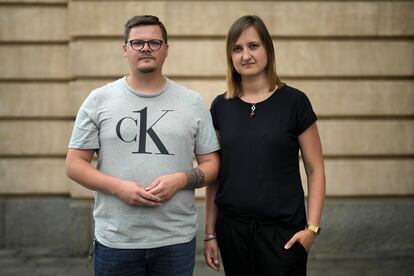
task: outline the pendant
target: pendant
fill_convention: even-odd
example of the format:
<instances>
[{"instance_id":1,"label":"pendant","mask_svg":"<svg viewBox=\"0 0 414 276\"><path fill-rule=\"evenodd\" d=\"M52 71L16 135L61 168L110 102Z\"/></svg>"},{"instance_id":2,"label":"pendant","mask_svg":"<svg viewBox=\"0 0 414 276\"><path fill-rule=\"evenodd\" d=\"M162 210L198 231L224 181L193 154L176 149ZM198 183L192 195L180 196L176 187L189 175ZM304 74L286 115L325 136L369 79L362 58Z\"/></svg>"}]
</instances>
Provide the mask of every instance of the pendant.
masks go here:
<instances>
[{"instance_id":1,"label":"pendant","mask_svg":"<svg viewBox=\"0 0 414 276\"><path fill-rule=\"evenodd\" d=\"M256 110L255 104L252 104L251 109L250 117L251 119L254 115L255 117L255 108Z\"/></svg>"}]
</instances>

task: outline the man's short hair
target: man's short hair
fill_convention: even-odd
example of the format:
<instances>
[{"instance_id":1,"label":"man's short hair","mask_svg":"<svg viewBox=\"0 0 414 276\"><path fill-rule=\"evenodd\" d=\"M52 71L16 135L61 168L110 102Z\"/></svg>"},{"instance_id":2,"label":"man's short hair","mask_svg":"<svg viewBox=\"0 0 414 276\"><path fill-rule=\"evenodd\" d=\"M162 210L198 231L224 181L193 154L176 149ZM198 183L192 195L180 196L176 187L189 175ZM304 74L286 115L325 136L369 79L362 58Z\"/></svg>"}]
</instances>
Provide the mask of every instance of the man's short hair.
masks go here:
<instances>
[{"instance_id":1,"label":"man's short hair","mask_svg":"<svg viewBox=\"0 0 414 276\"><path fill-rule=\"evenodd\" d=\"M158 17L151 15L141 15L139 16L135 16L128 20L125 26L124 40L125 44L128 42L130 31L133 27L140 26L157 25L159 26L162 33L163 39L166 44L167 44L168 40L166 28L165 27Z\"/></svg>"}]
</instances>

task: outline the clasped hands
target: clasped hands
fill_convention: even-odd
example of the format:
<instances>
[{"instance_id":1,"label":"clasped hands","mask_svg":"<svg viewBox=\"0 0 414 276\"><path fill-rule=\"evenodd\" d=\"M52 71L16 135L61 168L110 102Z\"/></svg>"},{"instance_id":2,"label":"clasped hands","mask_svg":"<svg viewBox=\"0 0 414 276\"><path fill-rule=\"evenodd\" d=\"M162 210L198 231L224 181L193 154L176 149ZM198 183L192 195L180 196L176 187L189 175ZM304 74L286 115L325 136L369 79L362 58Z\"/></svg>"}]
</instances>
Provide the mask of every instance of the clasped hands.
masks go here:
<instances>
[{"instance_id":1,"label":"clasped hands","mask_svg":"<svg viewBox=\"0 0 414 276\"><path fill-rule=\"evenodd\" d=\"M131 181L126 180L122 180L116 191L115 190L115 195L125 202L131 205L136 205L150 207L154 207L161 206L162 203L170 199L178 190L182 188L186 185L187 179L185 173L179 172L177 173L161 176L157 178L147 187L139 183Z\"/></svg>"}]
</instances>

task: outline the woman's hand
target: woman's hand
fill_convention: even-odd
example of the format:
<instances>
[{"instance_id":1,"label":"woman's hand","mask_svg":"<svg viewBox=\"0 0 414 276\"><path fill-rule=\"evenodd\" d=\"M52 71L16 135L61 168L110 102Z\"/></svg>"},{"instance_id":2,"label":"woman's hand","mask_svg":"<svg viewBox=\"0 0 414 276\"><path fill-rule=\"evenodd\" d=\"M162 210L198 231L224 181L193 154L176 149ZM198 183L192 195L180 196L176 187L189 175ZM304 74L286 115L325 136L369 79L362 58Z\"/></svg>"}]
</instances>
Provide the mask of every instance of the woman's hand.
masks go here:
<instances>
[{"instance_id":1,"label":"woman's hand","mask_svg":"<svg viewBox=\"0 0 414 276\"><path fill-rule=\"evenodd\" d=\"M293 245L295 242L299 242L305 249L308 253L309 252L316 236L315 235L315 234L310 231L305 229L298 232L285 244L284 248L286 249L290 249Z\"/></svg>"},{"instance_id":2,"label":"woman's hand","mask_svg":"<svg viewBox=\"0 0 414 276\"><path fill-rule=\"evenodd\" d=\"M219 255L219 251L216 239L212 239L204 242L204 255L206 264L211 268L216 271L220 271Z\"/></svg>"}]
</instances>

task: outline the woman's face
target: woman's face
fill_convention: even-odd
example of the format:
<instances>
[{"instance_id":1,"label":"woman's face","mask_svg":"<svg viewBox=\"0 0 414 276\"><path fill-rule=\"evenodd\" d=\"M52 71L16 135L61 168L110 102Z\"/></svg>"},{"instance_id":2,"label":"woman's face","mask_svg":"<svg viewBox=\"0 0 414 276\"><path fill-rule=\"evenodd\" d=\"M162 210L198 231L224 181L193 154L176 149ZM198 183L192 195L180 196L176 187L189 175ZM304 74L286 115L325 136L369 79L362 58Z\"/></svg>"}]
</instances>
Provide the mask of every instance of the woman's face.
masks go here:
<instances>
[{"instance_id":1,"label":"woman's face","mask_svg":"<svg viewBox=\"0 0 414 276\"><path fill-rule=\"evenodd\" d=\"M266 74L264 70L267 64L267 54L259 35L254 27L250 26L244 30L233 46L232 51L232 62L235 69L241 76L254 76L262 74Z\"/></svg>"}]
</instances>

